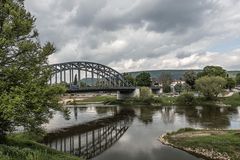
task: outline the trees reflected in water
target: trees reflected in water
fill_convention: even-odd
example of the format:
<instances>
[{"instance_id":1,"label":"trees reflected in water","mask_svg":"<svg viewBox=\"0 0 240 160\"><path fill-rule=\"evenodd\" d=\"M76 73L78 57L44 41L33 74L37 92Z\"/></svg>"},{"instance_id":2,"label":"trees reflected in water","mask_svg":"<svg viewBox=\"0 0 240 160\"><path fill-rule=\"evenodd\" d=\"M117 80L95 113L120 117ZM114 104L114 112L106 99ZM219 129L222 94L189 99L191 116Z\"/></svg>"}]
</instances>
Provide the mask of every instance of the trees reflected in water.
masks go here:
<instances>
[{"instance_id":1,"label":"trees reflected in water","mask_svg":"<svg viewBox=\"0 0 240 160\"><path fill-rule=\"evenodd\" d=\"M238 115L239 113L237 108L210 106L201 107L199 106L195 107L191 106L173 106L157 107L153 107L147 106L145 107L141 107L135 108L136 112L139 113L138 118L140 121L147 125L153 122L153 117L155 116L161 120L164 124L171 124L175 123L176 118L182 118L182 121L186 121L190 126L193 125L197 125L204 128L226 128L230 126L230 115Z\"/></svg>"}]
</instances>

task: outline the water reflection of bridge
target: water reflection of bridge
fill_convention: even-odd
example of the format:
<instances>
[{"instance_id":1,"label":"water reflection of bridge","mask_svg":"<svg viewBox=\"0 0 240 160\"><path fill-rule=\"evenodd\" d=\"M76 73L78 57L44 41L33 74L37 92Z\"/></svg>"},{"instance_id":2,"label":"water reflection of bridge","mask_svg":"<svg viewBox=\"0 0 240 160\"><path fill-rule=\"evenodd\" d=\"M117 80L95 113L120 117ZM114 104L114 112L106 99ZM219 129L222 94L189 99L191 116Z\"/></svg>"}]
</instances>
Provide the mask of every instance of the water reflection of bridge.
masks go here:
<instances>
[{"instance_id":1,"label":"water reflection of bridge","mask_svg":"<svg viewBox=\"0 0 240 160\"><path fill-rule=\"evenodd\" d=\"M45 139L45 144L56 150L70 153L88 159L92 158L100 154L109 148L120 139L127 130L133 119L131 116L126 116L118 115L115 116L104 118L94 121L64 129L55 133L50 133Z\"/></svg>"}]
</instances>

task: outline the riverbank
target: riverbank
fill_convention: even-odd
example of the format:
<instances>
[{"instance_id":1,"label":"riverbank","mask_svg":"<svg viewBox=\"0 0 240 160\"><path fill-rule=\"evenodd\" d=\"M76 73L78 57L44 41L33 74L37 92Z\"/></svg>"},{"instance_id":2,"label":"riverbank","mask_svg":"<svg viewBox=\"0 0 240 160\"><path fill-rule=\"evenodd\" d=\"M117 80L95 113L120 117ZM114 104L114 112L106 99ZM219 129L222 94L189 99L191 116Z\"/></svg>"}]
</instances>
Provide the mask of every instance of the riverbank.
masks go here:
<instances>
[{"instance_id":1,"label":"riverbank","mask_svg":"<svg viewBox=\"0 0 240 160\"><path fill-rule=\"evenodd\" d=\"M6 141L2 144L0 144L0 160L67 160L77 160L81 159L81 158L73 156L72 155L57 151L37 142L37 138L39 141L39 136L38 138L29 136L26 134L13 134L7 136Z\"/></svg>"},{"instance_id":2,"label":"riverbank","mask_svg":"<svg viewBox=\"0 0 240 160\"><path fill-rule=\"evenodd\" d=\"M223 97L219 98L214 101L213 100L211 101L207 100L202 97L194 97L190 103L188 103L189 99L186 100L186 104L179 101L180 98L182 98L181 96L177 97L163 96L157 97L137 98L131 98L124 100L117 100L116 96L96 96L81 100L73 100L68 102L67 104L70 105L82 105L94 103L99 104L99 103L103 104L114 105L143 105L162 106L182 105L202 106L210 105L231 107L235 107L240 106L240 95L236 93L229 97Z\"/></svg>"},{"instance_id":3,"label":"riverbank","mask_svg":"<svg viewBox=\"0 0 240 160\"><path fill-rule=\"evenodd\" d=\"M185 129L181 129L176 132L168 133L160 137L159 139L161 143L177 148L198 156L208 159L213 160L239 160L240 158L240 130L198 130L187 128Z\"/></svg>"}]
</instances>

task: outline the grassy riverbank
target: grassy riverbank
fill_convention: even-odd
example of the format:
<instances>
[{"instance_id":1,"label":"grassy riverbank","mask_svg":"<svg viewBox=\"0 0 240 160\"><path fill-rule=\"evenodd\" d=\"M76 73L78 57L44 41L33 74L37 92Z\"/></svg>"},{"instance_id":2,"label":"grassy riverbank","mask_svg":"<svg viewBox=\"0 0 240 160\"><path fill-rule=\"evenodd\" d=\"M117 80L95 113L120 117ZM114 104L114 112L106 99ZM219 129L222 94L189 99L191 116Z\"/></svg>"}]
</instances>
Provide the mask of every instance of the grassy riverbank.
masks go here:
<instances>
[{"instance_id":1,"label":"grassy riverbank","mask_svg":"<svg viewBox=\"0 0 240 160\"><path fill-rule=\"evenodd\" d=\"M0 160L78 160L81 158L64 153L54 150L44 145L37 142L36 143L37 138L39 141L39 138L33 137L26 134L13 134L15 135L11 135L7 136L6 141L2 144L0 144Z\"/></svg>"},{"instance_id":2,"label":"grassy riverbank","mask_svg":"<svg viewBox=\"0 0 240 160\"><path fill-rule=\"evenodd\" d=\"M117 97L115 96L93 96L95 97L91 97L84 99L80 100L76 100L76 99L67 103L69 105L82 105L92 103L106 103L114 101L116 101Z\"/></svg>"},{"instance_id":3,"label":"grassy riverbank","mask_svg":"<svg viewBox=\"0 0 240 160\"><path fill-rule=\"evenodd\" d=\"M240 94L238 93L233 94L232 96L224 98L221 98L222 103L228 105L234 106L237 107L235 106L240 106Z\"/></svg>"},{"instance_id":4,"label":"grassy riverbank","mask_svg":"<svg viewBox=\"0 0 240 160\"><path fill-rule=\"evenodd\" d=\"M204 106L209 105L230 106L235 107L240 106L240 95L237 93L229 97L221 98L215 99L217 100L206 100L205 98L201 97L194 97L194 99L191 99L191 103L187 103L190 101L189 98L185 100L182 99L187 98L183 96L177 97L163 96L157 97L137 98L131 98L123 100L117 100L116 96L98 96L92 97L82 100L75 100L71 102L67 103L70 105L80 105L92 103L100 103L112 105L145 105L162 106L183 105L190 105L194 106L199 105Z\"/></svg>"},{"instance_id":5,"label":"grassy riverbank","mask_svg":"<svg viewBox=\"0 0 240 160\"><path fill-rule=\"evenodd\" d=\"M172 146L183 150L193 154L213 160L239 160L240 158L240 130L202 130L186 129L182 129L176 132L169 133L161 137L160 140L163 144L171 145Z\"/></svg>"}]
</instances>

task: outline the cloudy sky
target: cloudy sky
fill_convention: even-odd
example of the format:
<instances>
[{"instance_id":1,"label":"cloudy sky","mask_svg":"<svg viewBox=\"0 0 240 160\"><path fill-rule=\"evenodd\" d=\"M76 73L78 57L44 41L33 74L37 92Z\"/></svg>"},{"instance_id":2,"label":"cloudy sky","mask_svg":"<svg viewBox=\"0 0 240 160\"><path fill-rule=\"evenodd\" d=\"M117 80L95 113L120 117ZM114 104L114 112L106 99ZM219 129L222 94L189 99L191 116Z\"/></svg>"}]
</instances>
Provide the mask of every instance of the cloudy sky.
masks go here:
<instances>
[{"instance_id":1,"label":"cloudy sky","mask_svg":"<svg viewBox=\"0 0 240 160\"><path fill-rule=\"evenodd\" d=\"M37 19L36 26L39 31L41 42L50 41L54 43L57 49L56 53L50 57L50 63L55 63L71 61L92 61L108 65L122 72L127 71L164 69L198 69L208 65L220 65L230 70L240 69L240 0L26 0L25 4L27 8Z\"/></svg>"}]
</instances>

